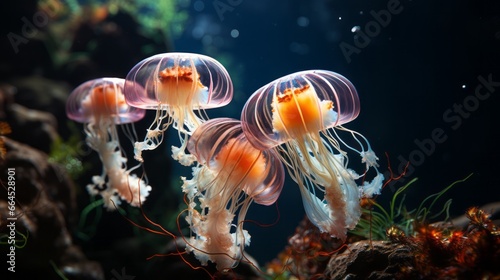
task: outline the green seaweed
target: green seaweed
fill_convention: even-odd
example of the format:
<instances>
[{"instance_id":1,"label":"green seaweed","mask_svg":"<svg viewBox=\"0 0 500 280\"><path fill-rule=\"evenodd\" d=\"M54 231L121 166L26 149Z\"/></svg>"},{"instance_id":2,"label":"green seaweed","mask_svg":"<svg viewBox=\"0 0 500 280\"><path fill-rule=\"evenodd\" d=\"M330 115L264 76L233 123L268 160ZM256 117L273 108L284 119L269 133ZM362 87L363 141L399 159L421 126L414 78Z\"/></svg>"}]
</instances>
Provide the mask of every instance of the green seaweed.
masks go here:
<instances>
[{"instance_id":1,"label":"green seaweed","mask_svg":"<svg viewBox=\"0 0 500 280\"><path fill-rule=\"evenodd\" d=\"M65 280L69 280L64 274L64 272L55 264L53 260L49 260L49 262L54 271L60 278L60 279Z\"/></svg>"},{"instance_id":2,"label":"green seaweed","mask_svg":"<svg viewBox=\"0 0 500 280\"><path fill-rule=\"evenodd\" d=\"M60 138L57 139L53 142L49 156L49 162L56 163L62 165L73 179L77 179L81 175L83 174L87 167L84 165L79 157L81 155L81 151L82 143L84 143L80 138L76 128L74 124L69 123L68 126L73 132L67 141Z\"/></svg>"},{"instance_id":3,"label":"green seaweed","mask_svg":"<svg viewBox=\"0 0 500 280\"><path fill-rule=\"evenodd\" d=\"M29 231L26 231L26 234L23 233L17 230L16 231L16 238L14 244L9 243L8 238L9 240L9 235L5 234L1 235L0 238L0 245L12 245L16 247L17 249L21 249L25 247L28 241L29 235ZM19 238L18 240L17 236L21 236L20 240ZM18 245L21 244L23 245Z\"/></svg>"},{"instance_id":4,"label":"green seaweed","mask_svg":"<svg viewBox=\"0 0 500 280\"><path fill-rule=\"evenodd\" d=\"M103 198L96 200L95 201L95 197L91 196L91 202L81 211L78 226L78 230L75 234L81 239L87 241L91 239L95 234L97 230L97 225L101 218L103 209L100 207L103 203ZM92 221L88 223L90 213L95 210L95 212Z\"/></svg>"},{"instance_id":5,"label":"green seaweed","mask_svg":"<svg viewBox=\"0 0 500 280\"><path fill-rule=\"evenodd\" d=\"M472 176L472 173L463 179L455 181L439 192L430 195L423 199L417 208L410 211L406 208L405 199L406 195L404 194L410 186L416 182L418 178L415 178L397 190L390 201L388 210L375 201L370 205L374 207L370 209L363 209L363 216L355 228L351 232L352 234L375 240L388 240L387 230L394 227L401 231L406 235L410 236L415 234L415 225L426 223L444 215L443 221L449 220L450 214L450 208L452 199L448 199L443 203L438 211L434 212L440 198L453 187L459 183L464 182Z\"/></svg>"}]
</instances>

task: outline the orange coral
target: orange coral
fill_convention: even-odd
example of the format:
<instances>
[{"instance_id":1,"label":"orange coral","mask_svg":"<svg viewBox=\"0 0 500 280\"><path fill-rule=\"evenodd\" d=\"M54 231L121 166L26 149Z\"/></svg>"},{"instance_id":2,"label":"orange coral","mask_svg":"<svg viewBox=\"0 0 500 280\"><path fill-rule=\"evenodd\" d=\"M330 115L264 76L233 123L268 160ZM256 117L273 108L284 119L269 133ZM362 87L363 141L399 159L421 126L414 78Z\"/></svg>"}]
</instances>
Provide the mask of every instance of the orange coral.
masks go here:
<instances>
[{"instance_id":1,"label":"orange coral","mask_svg":"<svg viewBox=\"0 0 500 280\"><path fill-rule=\"evenodd\" d=\"M267 264L267 272L274 275L291 274L300 279L313 279L322 274L326 267L332 254L343 248L342 242L338 239L332 237L327 233L321 233L319 229L306 218L304 218L296 229L294 235L289 238L289 243L281 253L271 263Z\"/></svg>"},{"instance_id":2,"label":"orange coral","mask_svg":"<svg viewBox=\"0 0 500 280\"><path fill-rule=\"evenodd\" d=\"M500 263L500 236L496 227L485 212L476 207L472 207L466 211L466 215L470 220L469 225L466 230L452 230L434 227L430 225L422 225L418 227L416 236L399 239L401 242L406 243L414 249L415 253L416 269L427 279L500 279L500 269L497 264Z\"/></svg>"}]
</instances>

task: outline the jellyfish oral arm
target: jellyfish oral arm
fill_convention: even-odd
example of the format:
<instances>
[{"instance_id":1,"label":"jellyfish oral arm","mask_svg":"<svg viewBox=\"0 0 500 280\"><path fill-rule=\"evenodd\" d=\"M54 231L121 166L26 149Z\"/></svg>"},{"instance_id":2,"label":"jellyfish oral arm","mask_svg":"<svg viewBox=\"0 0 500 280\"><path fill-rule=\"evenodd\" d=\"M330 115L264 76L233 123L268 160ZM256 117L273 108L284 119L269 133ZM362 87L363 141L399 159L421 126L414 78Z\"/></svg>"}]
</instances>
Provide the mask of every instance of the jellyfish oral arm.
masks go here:
<instances>
[{"instance_id":1,"label":"jellyfish oral arm","mask_svg":"<svg viewBox=\"0 0 500 280\"><path fill-rule=\"evenodd\" d=\"M193 252L196 258L200 261L202 265L207 265L207 261L215 262L219 271L235 267L241 259L243 255L243 246L248 246L250 242L250 236L247 231L243 229L241 223L232 224L235 216L235 212L238 205L232 201L237 201L239 196L242 191L235 191L226 190L216 183L214 185L214 174L208 170L206 166L193 167L193 179L189 180L184 179L183 190L187 195L189 201L188 208L188 213L186 220L190 225L191 230L194 235L190 238L186 248L186 252ZM250 206L245 204L240 210L240 216L248 210L243 208ZM227 205L230 202L237 205Z\"/></svg>"},{"instance_id":2,"label":"jellyfish oral arm","mask_svg":"<svg viewBox=\"0 0 500 280\"><path fill-rule=\"evenodd\" d=\"M157 148L163 141L164 133L169 126L172 122L171 118L170 118L166 111L157 108L155 119L151 126L147 130L144 141L139 141L134 143L134 157L137 161L142 162L144 161L142 157L142 151L147 150L153 150ZM163 122L165 118L168 121Z\"/></svg>"},{"instance_id":3,"label":"jellyfish oral arm","mask_svg":"<svg viewBox=\"0 0 500 280\"><path fill-rule=\"evenodd\" d=\"M383 184L384 179L384 175L382 173L378 173L370 182L366 182L361 186L362 188L362 193L363 197L370 198L376 195L380 194Z\"/></svg>"},{"instance_id":4,"label":"jellyfish oral arm","mask_svg":"<svg viewBox=\"0 0 500 280\"><path fill-rule=\"evenodd\" d=\"M134 146L134 158L140 162L143 162L142 151L147 150L154 150L163 142L164 134L170 125L177 129L179 135L179 139L181 143L180 147L172 146L172 158L176 160L184 166L190 166L194 163L195 159L193 156L185 153L188 136L191 135L195 128L199 126L202 122L202 119L197 116L193 111L193 109L182 110L173 106L162 109L160 105L156 112L155 120L151 125L147 131L144 141L136 142Z\"/></svg>"},{"instance_id":5,"label":"jellyfish oral arm","mask_svg":"<svg viewBox=\"0 0 500 280\"><path fill-rule=\"evenodd\" d=\"M203 265L207 265L208 260L216 264L219 271L230 269L236 266L242 256L243 250L239 247L245 245L236 241L247 239L249 244L250 237L245 229L240 232L231 233L231 227L235 227L231 223L235 216L228 209L222 208L210 210L203 220L196 221L192 221L191 224L197 225L194 227L196 236L190 238L186 251L194 253L196 257ZM247 238L242 237L243 234ZM194 216L199 218L199 215Z\"/></svg>"},{"instance_id":6,"label":"jellyfish oral arm","mask_svg":"<svg viewBox=\"0 0 500 280\"><path fill-rule=\"evenodd\" d=\"M299 186L301 192L305 210L308 217L322 232L327 232L333 236L345 241L347 229L353 228L356 224L361 214L359 203L359 190L352 173L343 165L343 155L339 154L332 154L331 148L327 148L319 134L310 134L306 138L294 140L285 144L288 152L286 158L293 161L287 164L291 176ZM318 195L323 197L321 200Z\"/></svg>"},{"instance_id":7,"label":"jellyfish oral arm","mask_svg":"<svg viewBox=\"0 0 500 280\"><path fill-rule=\"evenodd\" d=\"M181 145L180 147L174 146L172 144L171 148L172 154L172 158L180 163L181 165L186 166L191 166L196 161L196 157L194 155L188 154L186 152L186 147L188 139L188 134L184 134L179 131L179 139L181 139Z\"/></svg>"},{"instance_id":8,"label":"jellyfish oral arm","mask_svg":"<svg viewBox=\"0 0 500 280\"><path fill-rule=\"evenodd\" d=\"M151 187L135 175L130 173L126 168L127 159L123 155L120 146L115 125L106 125L106 122L99 122L96 124L89 124L86 129L88 145L98 153L101 159L103 166L103 175L93 177L93 184L87 186L88 191L92 195L100 194L104 200L104 206L109 210L115 209L115 206L120 204L118 197L126 201L133 206L137 207L143 202L149 194Z\"/></svg>"}]
</instances>

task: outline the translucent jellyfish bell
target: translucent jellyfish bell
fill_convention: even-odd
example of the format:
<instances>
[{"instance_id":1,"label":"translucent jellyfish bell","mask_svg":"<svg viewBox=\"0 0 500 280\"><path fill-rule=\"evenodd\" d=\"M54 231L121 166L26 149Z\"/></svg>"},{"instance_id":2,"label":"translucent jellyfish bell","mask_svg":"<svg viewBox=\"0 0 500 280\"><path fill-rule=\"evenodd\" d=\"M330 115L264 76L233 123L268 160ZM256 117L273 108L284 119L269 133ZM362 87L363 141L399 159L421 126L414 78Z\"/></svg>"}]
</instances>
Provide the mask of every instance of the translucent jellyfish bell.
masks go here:
<instances>
[{"instance_id":1,"label":"translucent jellyfish bell","mask_svg":"<svg viewBox=\"0 0 500 280\"><path fill-rule=\"evenodd\" d=\"M379 192L384 176L377 171L377 158L365 137L358 133L341 126L357 117L360 111L359 100L355 87L343 76L333 72L320 70L309 70L295 73L282 77L258 89L249 99L245 105L241 116L242 128L250 143L260 150L275 148L282 152L282 158L293 179L299 184L306 213L311 221L323 231L345 240L347 229L356 225L361 213L359 202L361 196L369 197ZM352 170L347 168L348 156L346 148L360 155L362 162L367 164L362 176L371 168L375 169L376 175L372 182L357 186L355 180L362 177ZM338 131L346 131L360 148L352 147L339 137ZM323 194L319 198L316 194Z\"/></svg>"},{"instance_id":2,"label":"translucent jellyfish bell","mask_svg":"<svg viewBox=\"0 0 500 280\"><path fill-rule=\"evenodd\" d=\"M128 104L135 107L157 111L155 120L149 129L144 141L135 143L135 158L142 162L141 151L155 149L162 141L164 132L171 123L179 132L181 147L172 147L173 157L185 165L190 165L193 158L186 157L184 153L187 138L206 118L203 110L223 106L231 102L233 91L233 86L229 75L225 68L217 61L210 57L198 54L186 53L165 53L150 57L138 63L127 75L124 93ZM201 110L200 114L195 114L195 110Z\"/></svg>"},{"instance_id":3,"label":"translucent jellyfish bell","mask_svg":"<svg viewBox=\"0 0 500 280\"><path fill-rule=\"evenodd\" d=\"M84 83L77 87L71 94L67 101L66 109L68 117L73 120L82 123L111 122L114 124L122 124L135 122L141 119L145 116L145 110L129 106L126 102L123 93L123 89L125 80L118 78L101 78L99 79L91 80Z\"/></svg>"},{"instance_id":4,"label":"translucent jellyfish bell","mask_svg":"<svg viewBox=\"0 0 500 280\"><path fill-rule=\"evenodd\" d=\"M253 201L263 205L271 205L276 201L282 189L284 181L284 169L276 152L272 150L262 151L255 149L246 139L242 131L240 121L227 118L219 118L208 121L200 126L193 134L188 143L188 150L197 158L199 165L193 168L193 177L190 181L184 178L183 190L187 195L189 201L187 221L194 235L188 242L187 251L192 252L202 264L206 266L208 259L216 264L219 271L232 268L243 258L243 246L250 244L250 236L247 231L242 228L248 208ZM233 221L237 213L236 222Z\"/></svg>"},{"instance_id":5,"label":"translucent jellyfish bell","mask_svg":"<svg viewBox=\"0 0 500 280\"><path fill-rule=\"evenodd\" d=\"M137 207L148 195L151 188L141 179L131 172L134 168L126 170L126 159L120 145L116 125L123 125L138 121L144 117L145 110L129 106L125 101L123 93L124 79L114 78L102 78L84 82L74 90L67 99L66 108L67 116L71 119L85 124L86 144L98 153L103 164L103 171L101 175L92 177L93 183L86 186L91 195L101 195L104 200L104 206L110 210L114 209L112 202L116 205L120 204L120 198Z\"/></svg>"},{"instance_id":6,"label":"translucent jellyfish bell","mask_svg":"<svg viewBox=\"0 0 500 280\"><path fill-rule=\"evenodd\" d=\"M262 150L268 149L310 132L314 133L352 121L359 115L360 109L359 98L354 86L345 77L333 72L317 70L299 72L285 76L266 85L255 92L247 102L242 114L243 129L250 134L249 141L256 147Z\"/></svg>"}]
</instances>

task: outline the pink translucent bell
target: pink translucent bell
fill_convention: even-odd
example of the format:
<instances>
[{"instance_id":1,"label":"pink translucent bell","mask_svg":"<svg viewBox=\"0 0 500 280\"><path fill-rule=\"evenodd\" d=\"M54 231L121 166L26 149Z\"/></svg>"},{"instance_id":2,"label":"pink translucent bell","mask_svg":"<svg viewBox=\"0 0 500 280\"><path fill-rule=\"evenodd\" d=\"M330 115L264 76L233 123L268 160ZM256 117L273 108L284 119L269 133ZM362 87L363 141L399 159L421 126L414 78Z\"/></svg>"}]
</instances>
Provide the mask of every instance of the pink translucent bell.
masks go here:
<instances>
[{"instance_id":1,"label":"pink translucent bell","mask_svg":"<svg viewBox=\"0 0 500 280\"><path fill-rule=\"evenodd\" d=\"M76 88L69 96L66 105L66 111L69 118L75 121L83 123L93 123L104 119L111 120L115 124L122 124L135 122L143 118L145 114L145 110L129 106L125 101L123 93L124 79L114 78L100 78L85 82Z\"/></svg>"},{"instance_id":2,"label":"pink translucent bell","mask_svg":"<svg viewBox=\"0 0 500 280\"><path fill-rule=\"evenodd\" d=\"M241 118L243 129L250 142L258 149L265 150L295 138L301 134L320 131L349 122L357 117L360 111L360 106L357 91L350 81L343 76L334 72L321 70L309 70L291 74L273 81L257 90L247 101L242 112Z\"/></svg>"},{"instance_id":3,"label":"pink translucent bell","mask_svg":"<svg viewBox=\"0 0 500 280\"><path fill-rule=\"evenodd\" d=\"M128 124L139 120L145 116L145 110L129 106L125 101L123 91L124 79L114 78L101 78L85 82L76 88L67 99L66 110L68 117L73 120L84 123L87 145L99 154L103 167L102 173L92 177L92 182L86 186L88 191L92 196L100 195L103 199L104 207L113 211L123 200L135 207L139 207L145 200L151 190L151 186L147 185L146 181L131 172L135 167L128 169L126 165L127 159L122 149L116 126L121 125L129 127L128 131L131 135L136 134L133 126Z\"/></svg>"},{"instance_id":4,"label":"pink translucent bell","mask_svg":"<svg viewBox=\"0 0 500 280\"><path fill-rule=\"evenodd\" d=\"M218 188L225 186L232 188L240 188L257 203L264 205L270 205L276 201L280 194L283 186L285 174L283 166L277 153L273 150L260 151L254 148L247 140L242 131L241 122L237 120L228 118L216 118L203 123L193 134L188 143L188 149L197 159L200 164L204 165L210 170L216 174L217 182L213 183Z\"/></svg>"},{"instance_id":5,"label":"pink translucent bell","mask_svg":"<svg viewBox=\"0 0 500 280\"><path fill-rule=\"evenodd\" d=\"M224 67L217 61L210 57L198 54L188 53L163 53L145 59L137 64L126 76L125 95L128 105L145 109L166 109L170 106L185 107L196 109L206 109L224 106L232 100L233 86L229 75Z\"/></svg>"}]
</instances>

